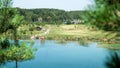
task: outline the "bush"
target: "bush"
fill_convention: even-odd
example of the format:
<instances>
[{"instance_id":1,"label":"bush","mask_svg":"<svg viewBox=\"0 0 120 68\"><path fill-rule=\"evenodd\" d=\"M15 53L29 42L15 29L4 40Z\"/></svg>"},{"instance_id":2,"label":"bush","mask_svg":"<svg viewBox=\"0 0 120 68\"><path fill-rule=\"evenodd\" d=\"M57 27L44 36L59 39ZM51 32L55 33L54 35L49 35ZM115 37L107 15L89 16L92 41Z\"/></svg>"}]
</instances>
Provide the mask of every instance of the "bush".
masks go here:
<instances>
[{"instance_id":1,"label":"bush","mask_svg":"<svg viewBox=\"0 0 120 68\"><path fill-rule=\"evenodd\" d=\"M68 20L66 24L69 24L67 25L72 24L70 20Z\"/></svg>"},{"instance_id":2,"label":"bush","mask_svg":"<svg viewBox=\"0 0 120 68\"><path fill-rule=\"evenodd\" d=\"M6 38L0 37L0 48L5 49L10 46L10 43L8 39Z\"/></svg>"},{"instance_id":3,"label":"bush","mask_svg":"<svg viewBox=\"0 0 120 68\"><path fill-rule=\"evenodd\" d=\"M29 30L29 31L33 31L34 29L34 27L30 27Z\"/></svg>"}]
</instances>

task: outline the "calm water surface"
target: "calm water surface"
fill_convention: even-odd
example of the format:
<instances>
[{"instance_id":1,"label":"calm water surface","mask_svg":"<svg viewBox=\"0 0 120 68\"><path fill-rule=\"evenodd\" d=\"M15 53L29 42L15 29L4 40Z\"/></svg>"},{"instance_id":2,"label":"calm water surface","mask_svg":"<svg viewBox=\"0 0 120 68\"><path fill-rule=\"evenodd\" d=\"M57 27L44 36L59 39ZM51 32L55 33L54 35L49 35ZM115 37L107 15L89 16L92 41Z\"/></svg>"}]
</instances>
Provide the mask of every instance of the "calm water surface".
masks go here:
<instances>
[{"instance_id":1,"label":"calm water surface","mask_svg":"<svg viewBox=\"0 0 120 68\"><path fill-rule=\"evenodd\" d=\"M97 43L91 43L87 45L89 46L83 46L82 44L75 42L69 42L61 44L62 43L57 43L57 41L49 40L44 41L36 40L35 41L34 48L35 46L38 50L37 49L35 57L34 59L22 62L19 62L18 67L19 68L106 68L105 63L107 59L107 57L111 52L115 52L114 50L107 49L103 48L99 48L97 47ZM10 62L6 64L6 67L9 68L15 68L15 62ZM119 52L120 52L120 51L116 51Z\"/></svg>"}]
</instances>

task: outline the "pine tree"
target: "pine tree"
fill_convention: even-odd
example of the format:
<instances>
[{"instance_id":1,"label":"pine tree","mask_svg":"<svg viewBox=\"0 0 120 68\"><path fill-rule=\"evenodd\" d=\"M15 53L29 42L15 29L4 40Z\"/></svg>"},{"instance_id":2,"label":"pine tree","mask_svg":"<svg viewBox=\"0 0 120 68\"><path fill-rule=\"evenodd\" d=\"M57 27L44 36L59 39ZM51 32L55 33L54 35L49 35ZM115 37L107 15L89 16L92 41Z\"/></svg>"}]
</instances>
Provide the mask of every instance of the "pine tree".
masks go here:
<instances>
[{"instance_id":1,"label":"pine tree","mask_svg":"<svg viewBox=\"0 0 120 68\"><path fill-rule=\"evenodd\" d=\"M89 10L88 9L87 13L83 18L85 21L86 22L92 25L93 26L98 27L96 28L102 29L108 31L120 31L120 6L119 8L120 4L120 0L94 0L95 2L95 4L91 6Z\"/></svg>"}]
</instances>

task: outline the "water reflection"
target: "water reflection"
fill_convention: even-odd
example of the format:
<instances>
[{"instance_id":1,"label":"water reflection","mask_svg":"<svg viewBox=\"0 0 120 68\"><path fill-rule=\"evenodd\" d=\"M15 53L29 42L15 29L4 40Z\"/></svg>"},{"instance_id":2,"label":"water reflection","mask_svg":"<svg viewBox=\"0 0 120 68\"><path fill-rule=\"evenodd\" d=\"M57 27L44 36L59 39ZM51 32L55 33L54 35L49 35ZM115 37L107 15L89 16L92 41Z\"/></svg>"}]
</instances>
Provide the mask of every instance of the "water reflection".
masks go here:
<instances>
[{"instance_id":1,"label":"water reflection","mask_svg":"<svg viewBox=\"0 0 120 68\"><path fill-rule=\"evenodd\" d=\"M67 44L67 41L63 40L60 40L55 43L59 44Z\"/></svg>"},{"instance_id":2,"label":"water reflection","mask_svg":"<svg viewBox=\"0 0 120 68\"><path fill-rule=\"evenodd\" d=\"M45 44L45 40L43 38L41 41L40 39L40 43L43 47Z\"/></svg>"},{"instance_id":3,"label":"water reflection","mask_svg":"<svg viewBox=\"0 0 120 68\"><path fill-rule=\"evenodd\" d=\"M86 40L81 39L82 40L80 40L77 42L81 45L79 46L83 46L88 47L90 43Z\"/></svg>"},{"instance_id":4,"label":"water reflection","mask_svg":"<svg viewBox=\"0 0 120 68\"><path fill-rule=\"evenodd\" d=\"M120 53L118 52L110 52L110 55L108 57L107 55L107 59L105 63L106 67L107 68L120 68Z\"/></svg>"},{"instance_id":5,"label":"water reflection","mask_svg":"<svg viewBox=\"0 0 120 68\"><path fill-rule=\"evenodd\" d=\"M79 45L78 42L68 41L67 42L63 41L61 41L67 43L65 44L55 43L59 41L54 40L35 40L34 43L35 41L34 47L39 49L37 51L37 53L36 51L35 57L34 59L29 61L19 62L19 68L120 68L120 67L111 67L110 63L111 64L115 63L110 59L115 56L111 56L111 55L119 56L120 54L118 55L118 51L116 54L112 53L116 51L114 51L106 48L98 48L96 47L97 43L84 43L87 41L82 41L84 42L82 45L82 42L79 42ZM6 67L9 68L14 68L14 62L9 63L8 61L6 64ZM106 55L108 54L108 50L110 51L110 55L109 55L106 60ZM90 46L88 47L86 47L86 46ZM85 46L84 48L83 46L84 46ZM118 63L120 63L119 61Z\"/></svg>"},{"instance_id":6,"label":"water reflection","mask_svg":"<svg viewBox=\"0 0 120 68\"><path fill-rule=\"evenodd\" d=\"M6 68L5 63L0 63L0 68Z\"/></svg>"}]
</instances>

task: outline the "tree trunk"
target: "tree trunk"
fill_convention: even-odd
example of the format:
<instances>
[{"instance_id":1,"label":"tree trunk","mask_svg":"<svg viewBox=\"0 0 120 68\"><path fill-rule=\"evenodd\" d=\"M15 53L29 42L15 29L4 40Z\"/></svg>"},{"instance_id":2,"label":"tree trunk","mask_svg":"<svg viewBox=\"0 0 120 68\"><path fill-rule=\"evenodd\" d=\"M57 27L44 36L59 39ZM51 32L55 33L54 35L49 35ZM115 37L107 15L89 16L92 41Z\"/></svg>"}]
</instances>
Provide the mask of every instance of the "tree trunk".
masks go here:
<instances>
[{"instance_id":1,"label":"tree trunk","mask_svg":"<svg viewBox=\"0 0 120 68\"><path fill-rule=\"evenodd\" d=\"M17 36L17 31L15 27L13 31L14 33L14 41L16 46L19 46L19 44Z\"/></svg>"},{"instance_id":2,"label":"tree trunk","mask_svg":"<svg viewBox=\"0 0 120 68\"><path fill-rule=\"evenodd\" d=\"M15 60L16 67L14 68L18 68L18 62L19 61Z\"/></svg>"}]
</instances>

